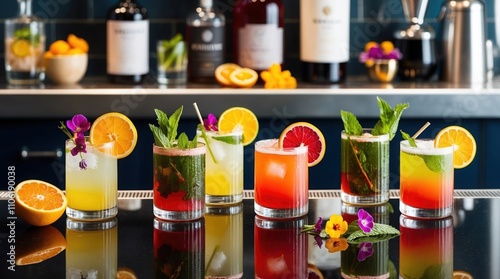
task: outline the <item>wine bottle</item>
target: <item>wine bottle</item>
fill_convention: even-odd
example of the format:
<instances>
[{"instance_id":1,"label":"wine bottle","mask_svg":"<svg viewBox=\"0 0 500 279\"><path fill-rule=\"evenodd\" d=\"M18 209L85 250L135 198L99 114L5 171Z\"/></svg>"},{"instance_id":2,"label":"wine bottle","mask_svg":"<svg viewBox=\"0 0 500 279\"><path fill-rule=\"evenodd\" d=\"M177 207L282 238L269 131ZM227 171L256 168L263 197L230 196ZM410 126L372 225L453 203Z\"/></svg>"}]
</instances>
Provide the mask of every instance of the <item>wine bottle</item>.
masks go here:
<instances>
[{"instance_id":1,"label":"wine bottle","mask_svg":"<svg viewBox=\"0 0 500 279\"><path fill-rule=\"evenodd\" d=\"M107 15L107 72L109 80L116 83L130 83L135 84L142 83L146 77L149 71L149 22L147 9L141 6L134 0L120 0L117 5L111 8Z\"/></svg>"},{"instance_id":2,"label":"wine bottle","mask_svg":"<svg viewBox=\"0 0 500 279\"><path fill-rule=\"evenodd\" d=\"M224 63L225 43L225 19L224 15L216 12L213 8L213 0L200 0L200 5L196 11L187 16L187 21L186 38L188 46L188 64L187 73L189 82L197 82L206 83L215 82L215 69L220 65Z\"/></svg>"},{"instance_id":3,"label":"wine bottle","mask_svg":"<svg viewBox=\"0 0 500 279\"><path fill-rule=\"evenodd\" d=\"M338 0L300 0L300 60L302 61L303 73L303 80L307 82L320 83L339 83L345 81L346 76L347 64L349 60L349 47L350 1Z\"/></svg>"},{"instance_id":4,"label":"wine bottle","mask_svg":"<svg viewBox=\"0 0 500 279\"><path fill-rule=\"evenodd\" d=\"M261 0L257 1L249 0L240 0L235 5L233 23L233 35L234 61L241 66L251 68L255 70L260 71L267 69L274 63L282 65L284 58L283 46L284 44L284 8L281 0Z\"/></svg>"}]
</instances>

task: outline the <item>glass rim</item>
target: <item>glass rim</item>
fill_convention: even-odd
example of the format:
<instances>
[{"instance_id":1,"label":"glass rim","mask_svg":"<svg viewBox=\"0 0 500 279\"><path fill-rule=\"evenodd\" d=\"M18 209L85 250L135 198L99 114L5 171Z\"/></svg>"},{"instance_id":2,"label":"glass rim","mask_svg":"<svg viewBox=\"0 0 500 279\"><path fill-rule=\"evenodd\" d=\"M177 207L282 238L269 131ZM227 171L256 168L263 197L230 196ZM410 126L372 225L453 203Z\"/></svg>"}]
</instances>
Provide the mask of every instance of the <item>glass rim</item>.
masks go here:
<instances>
[{"instance_id":1,"label":"glass rim","mask_svg":"<svg viewBox=\"0 0 500 279\"><path fill-rule=\"evenodd\" d=\"M205 144L201 142L197 142L197 147L193 148L182 149L175 146L173 147L163 147L159 146L154 143L153 144L153 153L162 155L173 156L194 156L198 155L205 154L207 149Z\"/></svg>"},{"instance_id":2,"label":"glass rim","mask_svg":"<svg viewBox=\"0 0 500 279\"><path fill-rule=\"evenodd\" d=\"M206 131L205 130L206 134L210 135L214 134L222 136L243 136L243 130L234 130L230 132L212 131L211 129L210 131ZM201 134L201 130L197 128L197 134L199 135Z\"/></svg>"},{"instance_id":3,"label":"glass rim","mask_svg":"<svg viewBox=\"0 0 500 279\"><path fill-rule=\"evenodd\" d=\"M290 147L277 147L277 146L279 139L275 138L273 139L267 139L259 140L254 144L255 150L256 151L258 151L262 153L266 153L279 154L290 155L297 154L295 155L306 154L308 153L308 146Z\"/></svg>"},{"instance_id":4,"label":"glass rim","mask_svg":"<svg viewBox=\"0 0 500 279\"><path fill-rule=\"evenodd\" d=\"M400 149L405 152L414 154L425 155L444 155L449 154L454 152L455 150L454 146L442 147L434 147L434 145L431 146L433 147L416 147L410 146L408 140L402 140L400 143ZM428 138L423 138L421 139L415 139L416 142L429 142L434 141L434 139ZM435 151L429 154L428 153L432 151Z\"/></svg>"},{"instance_id":5,"label":"glass rim","mask_svg":"<svg viewBox=\"0 0 500 279\"><path fill-rule=\"evenodd\" d=\"M389 141L390 137L389 133L381 135L371 135L371 130L372 132L373 128L362 128L363 134L366 132L370 134L371 136L369 137L361 135L348 135L345 130L341 130L341 136L343 139L347 139L348 137L351 139L367 142L378 142Z\"/></svg>"}]
</instances>

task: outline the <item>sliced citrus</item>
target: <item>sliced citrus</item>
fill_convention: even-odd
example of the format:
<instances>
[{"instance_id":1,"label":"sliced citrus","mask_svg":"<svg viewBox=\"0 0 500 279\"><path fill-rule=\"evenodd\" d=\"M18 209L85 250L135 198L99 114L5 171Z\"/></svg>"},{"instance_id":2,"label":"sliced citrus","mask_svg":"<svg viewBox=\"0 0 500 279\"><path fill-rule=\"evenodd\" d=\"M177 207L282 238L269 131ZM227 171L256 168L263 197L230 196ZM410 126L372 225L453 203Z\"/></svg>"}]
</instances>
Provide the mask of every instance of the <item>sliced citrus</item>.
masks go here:
<instances>
[{"instance_id":1,"label":"sliced citrus","mask_svg":"<svg viewBox=\"0 0 500 279\"><path fill-rule=\"evenodd\" d=\"M26 265L39 263L55 256L66 249L67 244L65 239L61 232L52 226L44 226L42 227L31 227L22 234L16 241L16 265Z\"/></svg>"},{"instance_id":2,"label":"sliced citrus","mask_svg":"<svg viewBox=\"0 0 500 279\"><path fill-rule=\"evenodd\" d=\"M308 278L315 279L324 279L324 277L322 273L316 265L312 264L308 264Z\"/></svg>"},{"instance_id":3,"label":"sliced citrus","mask_svg":"<svg viewBox=\"0 0 500 279\"><path fill-rule=\"evenodd\" d=\"M326 147L326 143L323 135L321 131L315 126L309 123L305 122L297 122L290 125L282 131L278 142L279 146L284 148L291 147L308 146L308 166L310 167L314 166L320 162L323 158L325 153Z\"/></svg>"},{"instance_id":4,"label":"sliced citrus","mask_svg":"<svg viewBox=\"0 0 500 279\"><path fill-rule=\"evenodd\" d=\"M13 54L18 57L24 57L30 55L31 51L31 45L29 41L25 39L16 39L11 45L11 49Z\"/></svg>"},{"instance_id":5,"label":"sliced citrus","mask_svg":"<svg viewBox=\"0 0 500 279\"><path fill-rule=\"evenodd\" d=\"M232 107L223 112L219 118L218 123L218 130L221 132L231 132L239 130L243 130L243 144L244 146L248 145L254 141L257 136L259 128L258 120L254 113L248 109L243 107Z\"/></svg>"},{"instance_id":6,"label":"sliced citrus","mask_svg":"<svg viewBox=\"0 0 500 279\"><path fill-rule=\"evenodd\" d=\"M60 189L53 185L44 181L38 180L25 180L18 184L15 189L16 214L27 223L34 226L45 226L53 223L60 218L65 211L67 204L67 200L65 195Z\"/></svg>"},{"instance_id":7,"label":"sliced citrus","mask_svg":"<svg viewBox=\"0 0 500 279\"><path fill-rule=\"evenodd\" d=\"M138 278L136 274L132 269L125 267L119 267L117 271L117 279L136 279Z\"/></svg>"},{"instance_id":8,"label":"sliced citrus","mask_svg":"<svg viewBox=\"0 0 500 279\"><path fill-rule=\"evenodd\" d=\"M229 79L234 86L248 88L252 87L256 83L258 79L258 76L257 72L252 69L248 68L238 68L233 70L229 76Z\"/></svg>"},{"instance_id":9,"label":"sliced citrus","mask_svg":"<svg viewBox=\"0 0 500 279\"><path fill-rule=\"evenodd\" d=\"M473 276L469 273L465 271L458 270L454 270L456 271L453 271L453 279L473 279Z\"/></svg>"},{"instance_id":10,"label":"sliced citrus","mask_svg":"<svg viewBox=\"0 0 500 279\"><path fill-rule=\"evenodd\" d=\"M114 143L112 153L112 155L118 159L128 156L134 149L137 143L138 136L137 131L135 126L129 118L123 114L116 112L111 112L100 116L93 123L90 130L90 139L91 143L97 145L112 142Z\"/></svg>"},{"instance_id":11,"label":"sliced citrus","mask_svg":"<svg viewBox=\"0 0 500 279\"><path fill-rule=\"evenodd\" d=\"M226 86L232 86L232 83L230 79L230 74L236 69L240 68L240 66L236 64L232 63L226 63L218 66L215 71L215 77L216 79L221 85Z\"/></svg>"},{"instance_id":12,"label":"sliced citrus","mask_svg":"<svg viewBox=\"0 0 500 279\"><path fill-rule=\"evenodd\" d=\"M462 127L458 126L450 126L441 130L437 135L434 142L435 147L445 147L454 146L455 148L454 154L453 156L454 168L459 169L463 168L469 165L473 160L475 156L477 147L476 142L473 136L469 131Z\"/></svg>"}]
</instances>

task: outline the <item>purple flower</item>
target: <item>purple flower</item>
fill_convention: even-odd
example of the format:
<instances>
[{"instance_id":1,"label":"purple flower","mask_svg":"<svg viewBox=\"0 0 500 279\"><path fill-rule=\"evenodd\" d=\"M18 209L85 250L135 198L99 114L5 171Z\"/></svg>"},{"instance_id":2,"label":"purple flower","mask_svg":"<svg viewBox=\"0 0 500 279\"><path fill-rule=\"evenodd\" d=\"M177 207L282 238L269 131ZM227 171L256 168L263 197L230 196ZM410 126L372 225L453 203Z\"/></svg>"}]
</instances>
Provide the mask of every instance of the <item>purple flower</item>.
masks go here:
<instances>
[{"instance_id":1,"label":"purple flower","mask_svg":"<svg viewBox=\"0 0 500 279\"><path fill-rule=\"evenodd\" d=\"M374 252L373 245L371 242L364 242L360 244L360 246L359 251L357 256L357 260L361 262L362 261L366 260L368 257L372 256Z\"/></svg>"},{"instance_id":2,"label":"purple flower","mask_svg":"<svg viewBox=\"0 0 500 279\"><path fill-rule=\"evenodd\" d=\"M207 131L218 131L217 125L218 123L217 119L214 114L210 114L212 113L208 114L207 119L205 119L203 120L204 126Z\"/></svg>"},{"instance_id":3,"label":"purple flower","mask_svg":"<svg viewBox=\"0 0 500 279\"><path fill-rule=\"evenodd\" d=\"M322 247L323 241L322 237L320 235L316 235L314 236L315 242L315 244L320 248Z\"/></svg>"},{"instance_id":4,"label":"purple flower","mask_svg":"<svg viewBox=\"0 0 500 279\"><path fill-rule=\"evenodd\" d=\"M75 146L71 151L72 156L76 156L77 154L81 152L86 153L86 144L84 136L75 138Z\"/></svg>"},{"instance_id":5,"label":"purple flower","mask_svg":"<svg viewBox=\"0 0 500 279\"><path fill-rule=\"evenodd\" d=\"M67 120L66 124L67 128L73 132L78 134L78 136L83 136L83 133L89 130L90 128L90 122L88 122L86 117L85 116L81 114L76 114L71 120Z\"/></svg>"},{"instance_id":6,"label":"purple flower","mask_svg":"<svg viewBox=\"0 0 500 279\"><path fill-rule=\"evenodd\" d=\"M87 169L87 164L85 160L86 159L82 159L79 163L79 165L80 169L85 170Z\"/></svg>"},{"instance_id":7,"label":"purple flower","mask_svg":"<svg viewBox=\"0 0 500 279\"><path fill-rule=\"evenodd\" d=\"M358 212L358 224L362 231L366 233L370 233L374 226L373 219L373 218L369 213L362 209L361 208Z\"/></svg>"},{"instance_id":8,"label":"purple flower","mask_svg":"<svg viewBox=\"0 0 500 279\"><path fill-rule=\"evenodd\" d=\"M320 234L322 230L322 225L323 221L322 217L319 217L317 221L314 226L314 232L318 234Z\"/></svg>"}]
</instances>

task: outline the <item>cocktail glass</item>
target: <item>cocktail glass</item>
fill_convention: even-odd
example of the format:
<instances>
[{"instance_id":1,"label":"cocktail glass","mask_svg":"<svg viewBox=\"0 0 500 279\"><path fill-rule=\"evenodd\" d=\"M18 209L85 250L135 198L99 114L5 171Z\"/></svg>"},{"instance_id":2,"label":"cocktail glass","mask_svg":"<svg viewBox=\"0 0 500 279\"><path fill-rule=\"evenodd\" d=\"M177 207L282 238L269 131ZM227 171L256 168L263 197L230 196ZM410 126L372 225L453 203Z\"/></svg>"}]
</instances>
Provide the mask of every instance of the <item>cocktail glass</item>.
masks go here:
<instances>
[{"instance_id":1,"label":"cocktail glass","mask_svg":"<svg viewBox=\"0 0 500 279\"><path fill-rule=\"evenodd\" d=\"M205 254L205 265L206 267L205 278L243 278L243 204L239 204L230 206L207 206L205 212L205 235L206 239Z\"/></svg>"},{"instance_id":2,"label":"cocktail glass","mask_svg":"<svg viewBox=\"0 0 500 279\"><path fill-rule=\"evenodd\" d=\"M285 220L267 219L256 215L254 226L254 254L255 278L308 278L308 268L307 264L308 254L308 235L300 232L302 228L307 222L307 217L302 217L291 220Z\"/></svg>"},{"instance_id":3,"label":"cocktail glass","mask_svg":"<svg viewBox=\"0 0 500 279\"><path fill-rule=\"evenodd\" d=\"M156 218L154 220L153 246L154 266L154 278L204 278L205 250L205 225L203 217L194 221L180 222L167 221Z\"/></svg>"},{"instance_id":4,"label":"cocktail glass","mask_svg":"<svg viewBox=\"0 0 500 279\"><path fill-rule=\"evenodd\" d=\"M181 149L176 147L170 148L165 148L153 145L153 167L154 171L153 180L153 212L156 217L167 220L193 220L202 217L204 213L205 199L205 159L206 147L203 143L199 143L197 148Z\"/></svg>"},{"instance_id":5,"label":"cocktail glass","mask_svg":"<svg viewBox=\"0 0 500 279\"><path fill-rule=\"evenodd\" d=\"M454 176L453 157L454 147L434 148L433 140L416 140L417 147L412 147L406 140L400 142L400 212L406 215L418 218L440 218L448 216L452 213L453 207Z\"/></svg>"},{"instance_id":6,"label":"cocktail glass","mask_svg":"<svg viewBox=\"0 0 500 279\"><path fill-rule=\"evenodd\" d=\"M303 146L294 148L279 148L277 139L269 139L256 142L255 146L254 191L255 195L254 206L255 213L262 216L272 218L293 218L307 214L308 210L308 150L307 146Z\"/></svg>"},{"instance_id":7,"label":"cocktail glass","mask_svg":"<svg viewBox=\"0 0 500 279\"><path fill-rule=\"evenodd\" d=\"M67 243L66 252L66 278L117 278L118 258L117 218L113 218L101 221L89 222L84 222L77 220L73 220L68 218L66 226L66 239Z\"/></svg>"},{"instance_id":8,"label":"cocktail glass","mask_svg":"<svg viewBox=\"0 0 500 279\"><path fill-rule=\"evenodd\" d=\"M231 204L241 202L243 197L243 168L244 164L243 147L243 135L242 131L236 131L225 135L215 131L207 131L206 134L208 138L211 153L207 152L206 157L205 186L206 196L205 200L207 204L217 204L215 205ZM200 131L198 131L199 139L204 142Z\"/></svg>"},{"instance_id":9,"label":"cocktail glass","mask_svg":"<svg viewBox=\"0 0 500 279\"><path fill-rule=\"evenodd\" d=\"M113 146L112 142L99 145L92 145L87 137L86 140L86 153L80 153L74 156L69 151L75 147L74 141L70 139L66 140L66 196L68 201L66 213L69 218L80 220L100 220L110 218L116 216L118 211L117 202L117 159L111 155ZM82 157L85 161L86 165L86 169L81 168Z\"/></svg>"},{"instance_id":10,"label":"cocktail glass","mask_svg":"<svg viewBox=\"0 0 500 279\"><path fill-rule=\"evenodd\" d=\"M157 42L157 53L158 73L157 80L159 84L174 85L185 84L187 80L187 45L185 41L170 42L172 40L161 40Z\"/></svg>"},{"instance_id":11,"label":"cocktail glass","mask_svg":"<svg viewBox=\"0 0 500 279\"><path fill-rule=\"evenodd\" d=\"M363 129L363 136L351 136L342 131L341 136L341 199L345 202L355 204L379 204L389 201L389 145L390 139L389 134L376 136L371 135L371 129Z\"/></svg>"},{"instance_id":12,"label":"cocktail glass","mask_svg":"<svg viewBox=\"0 0 500 279\"><path fill-rule=\"evenodd\" d=\"M451 216L443 219L413 219L407 216L401 215L400 220L400 230L401 234L400 239L399 278L405 279L414 278L453 278L453 220Z\"/></svg>"}]
</instances>

